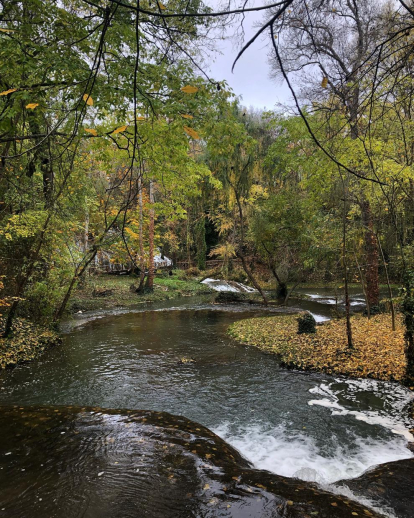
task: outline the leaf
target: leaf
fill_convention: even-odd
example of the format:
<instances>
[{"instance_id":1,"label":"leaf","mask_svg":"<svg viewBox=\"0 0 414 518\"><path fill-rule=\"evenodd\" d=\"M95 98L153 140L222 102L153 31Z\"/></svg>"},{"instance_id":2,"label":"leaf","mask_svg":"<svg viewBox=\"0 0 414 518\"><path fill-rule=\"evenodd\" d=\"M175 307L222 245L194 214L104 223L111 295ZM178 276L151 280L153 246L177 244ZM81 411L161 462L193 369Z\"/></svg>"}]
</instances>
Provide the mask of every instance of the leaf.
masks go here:
<instances>
[{"instance_id":1,"label":"leaf","mask_svg":"<svg viewBox=\"0 0 414 518\"><path fill-rule=\"evenodd\" d=\"M83 100L85 101L88 106L93 106L94 103L92 97L90 95L86 94L83 95Z\"/></svg>"},{"instance_id":2,"label":"leaf","mask_svg":"<svg viewBox=\"0 0 414 518\"><path fill-rule=\"evenodd\" d=\"M10 89L6 91L1 92L0 95L0 96L4 96L16 91L17 90L15 87L14 89Z\"/></svg>"},{"instance_id":3,"label":"leaf","mask_svg":"<svg viewBox=\"0 0 414 518\"><path fill-rule=\"evenodd\" d=\"M117 134L122 132L126 130L128 126L127 125L123 125L125 126L122 126L116 129L111 133L113 134Z\"/></svg>"},{"instance_id":4,"label":"leaf","mask_svg":"<svg viewBox=\"0 0 414 518\"><path fill-rule=\"evenodd\" d=\"M84 128L85 131L93 135L93 136L97 136L98 135L97 130L94 129Z\"/></svg>"},{"instance_id":5,"label":"leaf","mask_svg":"<svg viewBox=\"0 0 414 518\"><path fill-rule=\"evenodd\" d=\"M193 116L188 114L181 114L182 117L186 119L193 119Z\"/></svg>"},{"instance_id":6,"label":"leaf","mask_svg":"<svg viewBox=\"0 0 414 518\"><path fill-rule=\"evenodd\" d=\"M38 105L39 107L39 103L30 103L26 105L26 109L30 109L34 110Z\"/></svg>"},{"instance_id":7,"label":"leaf","mask_svg":"<svg viewBox=\"0 0 414 518\"><path fill-rule=\"evenodd\" d=\"M189 94L196 93L199 89L197 87L189 85L182 87L181 90L182 91L185 93Z\"/></svg>"},{"instance_id":8,"label":"leaf","mask_svg":"<svg viewBox=\"0 0 414 518\"><path fill-rule=\"evenodd\" d=\"M139 116L135 118L137 119L135 120L139 121L143 121L147 119L143 116Z\"/></svg>"},{"instance_id":9,"label":"leaf","mask_svg":"<svg viewBox=\"0 0 414 518\"><path fill-rule=\"evenodd\" d=\"M186 133L191 137L196 140L199 140L200 138L199 134L193 129L187 126L184 126L183 128Z\"/></svg>"},{"instance_id":10,"label":"leaf","mask_svg":"<svg viewBox=\"0 0 414 518\"><path fill-rule=\"evenodd\" d=\"M11 32L15 32L15 30L11 29L4 28L0 28L0 32L3 32L7 33Z\"/></svg>"},{"instance_id":11,"label":"leaf","mask_svg":"<svg viewBox=\"0 0 414 518\"><path fill-rule=\"evenodd\" d=\"M325 75L325 77L323 77L321 84L322 88L327 88L328 83L328 79Z\"/></svg>"},{"instance_id":12,"label":"leaf","mask_svg":"<svg viewBox=\"0 0 414 518\"><path fill-rule=\"evenodd\" d=\"M157 3L159 7L159 9L164 10L166 10L167 9L165 5L164 5L160 2L158 1Z\"/></svg>"}]
</instances>

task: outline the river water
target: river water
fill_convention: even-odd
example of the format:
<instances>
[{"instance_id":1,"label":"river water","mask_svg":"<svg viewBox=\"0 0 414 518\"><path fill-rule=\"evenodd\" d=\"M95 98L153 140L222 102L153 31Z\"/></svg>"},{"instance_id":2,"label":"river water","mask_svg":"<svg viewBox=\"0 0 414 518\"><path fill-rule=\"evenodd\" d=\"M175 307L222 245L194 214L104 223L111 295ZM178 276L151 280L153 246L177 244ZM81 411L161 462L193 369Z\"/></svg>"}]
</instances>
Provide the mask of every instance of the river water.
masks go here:
<instances>
[{"instance_id":1,"label":"river water","mask_svg":"<svg viewBox=\"0 0 414 518\"><path fill-rule=\"evenodd\" d=\"M62 345L49 351L37 361L0 373L0 405L71 405L154 410L184 416L209 428L237 449L256 466L281 475L326 483L358 476L371 466L413 456L406 446L412 437L408 430L414 426L405 415L411 399L410 392L397 384L365 380L351 380L314 373L307 373L280 368L275 357L248 346L239 345L226 335L226 329L233 322L242 318L272 314L276 311L245 307L216 305L202 299L185 299L181 305L168 303L127 313L121 312L81 315L67 325ZM299 303L323 319L327 317L333 299L328 292L310 293L309 301Z\"/></svg>"}]
</instances>

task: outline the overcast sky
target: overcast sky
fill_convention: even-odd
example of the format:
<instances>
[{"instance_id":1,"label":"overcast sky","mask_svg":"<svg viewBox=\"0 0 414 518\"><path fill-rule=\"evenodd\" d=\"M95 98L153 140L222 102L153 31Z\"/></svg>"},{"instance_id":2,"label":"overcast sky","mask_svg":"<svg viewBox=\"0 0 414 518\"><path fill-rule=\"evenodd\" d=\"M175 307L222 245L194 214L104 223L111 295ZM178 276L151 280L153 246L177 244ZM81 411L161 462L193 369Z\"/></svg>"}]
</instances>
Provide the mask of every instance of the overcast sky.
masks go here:
<instances>
[{"instance_id":1,"label":"overcast sky","mask_svg":"<svg viewBox=\"0 0 414 518\"><path fill-rule=\"evenodd\" d=\"M231 41L235 28L230 27L227 34L229 39L219 42L218 46L223 54L215 56L215 61L211 66L211 76L218 80L226 80L236 95L240 95L242 99L242 104L247 107L274 109L277 103L289 103L290 95L286 85L269 78L270 68L268 60L269 47L265 44L269 36L255 42L244 54L237 63L233 74L231 70L232 64L238 52L238 48L234 46L234 41ZM253 25L261 21L262 13L247 13L244 25L246 42L252 37L256 30Z\"/></svg>"}]
</instances>

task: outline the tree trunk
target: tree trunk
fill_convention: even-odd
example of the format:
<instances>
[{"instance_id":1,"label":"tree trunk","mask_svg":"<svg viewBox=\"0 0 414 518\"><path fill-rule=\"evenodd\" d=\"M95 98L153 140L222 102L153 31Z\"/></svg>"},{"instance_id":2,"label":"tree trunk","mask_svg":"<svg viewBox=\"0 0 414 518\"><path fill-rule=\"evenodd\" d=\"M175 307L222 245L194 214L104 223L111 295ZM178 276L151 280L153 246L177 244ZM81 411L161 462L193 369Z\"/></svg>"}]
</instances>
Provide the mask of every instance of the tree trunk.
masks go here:
<instances>
[{"instance_id":1,"label":"tree trunk","mask_svg":"<svg viewBox=\"0 0 414 518\"><path fill-rule=\"evenodd\" d=\"M98 250L96 248L92 248L90 252L90 256L85 260L83 264L78 265L73 276L63 299L59 307L56 311L54 315L55 321L58 321L63 315L72 292L74 287L76 283L82 276L91 262L93 261L96 255Z\"/></svg>"},{"instance_id":2,"label":"tree trunk","mask_svg":"<svg viewBox=\"0 0 414 518\"><path fill-rule=\"evenodd\" d=\"M277 282L276 294L277 298L283 299L285 300L288 294L288 287L286 283L282 281L281 280L274 265L270 263L270 267L271 271Z\"/></svg>"},{"instance_id":3,"label":"tree trunk","mask_svg":"<svg viewBox=\"0 0 414 518\"><path fill-rule=\"evenodd\" d=\"M85 224L83 240L83 252L85 255L88 250L89 242L89 221L90 223L89 210L87 206L85 213Z\"/></svg>"},{"instance_id":4,"label":"tree trunk","mask_svg":"<svg viewBox=\"0 0 414 518\"><path fill-rule=\"evenodd\" d=\"M146 284L146 290L153 291L153 287L155 271L154 258L154 223L155 215L153 206L154 202L153 187L153 182L154 181L150 180L149 187L149 204L150 208L149 213L149 255L148 274Z\"/></svg>"},{"instance_id":5,"label":"tree trunk","mask_svg":"<svg viewBox=\"0 0 414 518\"><path fill-rule=\"evenodd\" d=\"M395 319L395 310L392 290L390 281L389 276L388 269L384 253L380 241L377 236L377 240L381 254L385 271L390 302L392 319L392 330L394 331L396 330Z\"/></svg>"},{"instance_id":6,"label":"tree trunk","mask_svg":"<svg viewBox=\"0 0 414 518\"><path fill-rule=\"evenodd\" d=\"M346 249L347 225L347 207L348 185L348 176L346 183L341 174L343 186L344 195L343 210L343 223L342 228L343 232L342 239L342 257L344 276L344 289L345 299L346 321L346 325L347 339L348 349L353 349L353 344L352 329L350 317L350 304L348 282L347 247Z\"/></svg>"},{"instance_id":7,"label":"tree trunk","mask_svg":"<svg viewBox=\"0 0 414 518\"><path fill-rule=\"evenodd\" d=\"M248 277L250 281L260 294L262 296L264 303L267 307L268 301L264 292L261 288L247 264L247 262L244 256L239 252L237 252L237 258L238 256L241 260L243 268Z\"/></svg>"},{"instance_id":8,"label":"tree trunk","mask_svg":"<svg viewBox=\"0 0 414 518\"><path fill-rule=\"evenodd\" d=\"M139 238L140 260L140 280L139 285L137 291L138 293L142 292L144 288L145 276L145 258L143 236L143 185L142 176L139 179Z\"/></svg>"},{"instance_id":9,"label":"tree trunk","mask_svg":"<svg viewBox=\"0 0 414 518\"><path fill-rule=\"evenodd\" d=\"M372 213L369 201L365 200L360 203L365 233L364 237L366 256L366 276L367 296L370 307L379 307L379 276L378 272L379 264L379 259L377 239L373 229L373 222Z\"/></svg>"},{"instance_id":10,"label":"tree trunk","mask_svg":"<svg viewBox=\"0 0 414 518\"><path fill-rule=\"evenodd\" d=\"M368 320L371 316L370 307L369 300L368 300L366 287L364 281L363 273L360 267L357 256L356 252L354 252L356 262L359 274L361 284L366 304Z\"/></svg>"}]
</instances>

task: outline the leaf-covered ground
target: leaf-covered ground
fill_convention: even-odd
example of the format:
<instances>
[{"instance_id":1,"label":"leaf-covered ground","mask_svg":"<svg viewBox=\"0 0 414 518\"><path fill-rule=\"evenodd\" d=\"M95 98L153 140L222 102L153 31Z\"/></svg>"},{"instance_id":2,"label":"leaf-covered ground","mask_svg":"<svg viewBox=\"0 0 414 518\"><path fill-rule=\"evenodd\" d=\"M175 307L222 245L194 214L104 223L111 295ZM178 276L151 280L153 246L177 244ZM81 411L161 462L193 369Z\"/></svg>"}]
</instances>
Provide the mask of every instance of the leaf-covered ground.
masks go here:
<instances>
[{"instance_id":1,"label":"leaf-covered ground","mask_svg":"<svg viewBox=\"0 0 414 518\"><path fill-rule=\"evenodd\" d=\"M235 323L229 329L229 334L241 342L278 354L283 365L300 369L321 371L331 374L342 374L354 377L368 377L384 380L393 380L400 381L404 378L406 365L404 353L404 331L402 319L398 317L395 333L391 328L391 319L389 315L377 315L369 320L362 316L352 317L352 327L354 347L350 352L347 346L345 320L333 320L317 327L316 334L297 334L298 323L295 314L243 320Z\"/></svg>"},{"instance_id":2,"label":"leaf-covered ground","mask_svg":"<svg viewBox=\"0 0 414 518\"><path fill-rule=\"evenodd\" d=\"M48 329L37 326L25 320L17 319L13 324L11 336L6 339L0 337L0 370L13 366L19 363L30 361L34 359L44 352L48 348L56 344L60 343L60 339L56 333ZM2 331L4 322L0 322L0 331Z\"/></svg>"}]
</instances>

